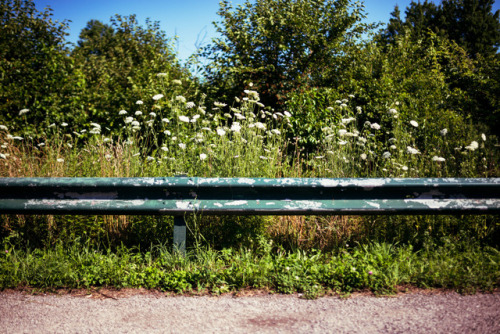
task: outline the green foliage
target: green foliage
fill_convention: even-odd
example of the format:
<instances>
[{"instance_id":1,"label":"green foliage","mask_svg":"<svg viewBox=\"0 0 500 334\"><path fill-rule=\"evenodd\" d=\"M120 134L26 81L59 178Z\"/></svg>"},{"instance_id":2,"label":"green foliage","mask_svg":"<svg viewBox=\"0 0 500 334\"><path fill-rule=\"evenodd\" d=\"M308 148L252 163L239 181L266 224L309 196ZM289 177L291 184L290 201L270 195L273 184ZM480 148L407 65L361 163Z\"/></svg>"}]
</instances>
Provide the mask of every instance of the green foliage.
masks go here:
<instances>
[{"instance_id":1,"label":"green foliage","mask_svg":"<svg viewBox=\"0 0 500 334\"><path fill-rule=\"evenodd\" d=\"M192 293L209 292L217 294L237 291L250 288L265 289L282 293L302 293L304 298L315 298L331 292L343 294L368 289L377 294L390 294L395 292L398 285L413 284L419 286L449 288L468 293L479 289L489 291L497 287L500 274L500 253L495 249L468 244L447 243L440 247L429 245L424 251L416 252L411 247L382 243L376 243L330 253L294 251L289 253L281 251L275 252L266 246L258 251L225 249L219 252L207 248L183 258L160 247L140 252L121 247L115 251L96 249L76 241L65 246L58 244L49 249L17 249L6 243L2 245L0 255L0 289L27 286L46 289L65 288L82 288L112 286L117 287L142 287L183 293L188 292Z\"/></svg>"},{"instance_id":2,"label":"green foliage","mask_svg":"<svg viewBox=\"0 0 500 334\"><path fill-rule=\"evenodd\" d=\"M223 37L214 40L213 44L205 48L203 55L209 59L210 63L206 68L206 77L210 86L215 87L217 96L227 98L235 96L241 88L252 82L261 93L264 104L274 107L283 103L288 92L321 82L324 69L338 65L337 58L343 51L343 45L349 43L366 30L366 26L359 23L364 16L361 5L347 0L298 0L285 2L273 0L259 0L254 3L248 2L234 9L228 1L221 1L219 11L222 21L216 24L216 29Z\"/></svg>"},{"instance_id":3,"label":"green foliage","mask_svg":"<svg viewBox=\"0 0 500 334\"><path fill-rule=\"evenodd\" d=\"M50 11L39 12L32 1L24 0L1 0L0 8L0 122L8 124L13 132L21 131L32 135L44 125L50 125L49 120L59 122L71 120L79 123L83 117L82 110L78 108L79 98L74 96L82 82L82 78L74 70L73 60L67 57L68 51L64 45L64 38L66 34L67 24L63 22L52 21Z\"/></svg>"},{"instance_id":4,"label":"green foliage","mask_svg":"<svg viewBox=\"0 0 500 334\"><path fill-rule=\"evenodd\" d=\"M493 0L462 0L444 1L438 6L426 0L422 3L412 2L406 10L406 17L404 21L399 17L399 8L395 8L387 28L378 35L375 40L384 46L395 45L401 42L401 36L407 36L406 45L427 45L431 42L437 50L435 58L438 67L432 67L434 71L439 70L450 92L451 99L447 99L454 109L464 109L464 115L472 117L475 122L480 122L488 125L493 133L499 133L500 125L498 114L500 90L498 76L499 59L497 53L500 42L500 11L492 12ZM450 41L442 40L436 45L436 35Z\"/></svg>"},{"instance_id":5,"label":"green foliage","mask_svg":"<svg viewBox=\"0 0 500 334\"><path fill-rule=\"evenodd\" d=\"M124 109L129 110L143 106L134 106L134 102L139 100L145 102L150 107L153 103L152 97L160 92L164 94L171 94L180 88L189 88L191 81L187 72L180 65L173 50L171 42L159 28L159 23L146 20L146 27L139 25L134 15L126 17L115 15L109 25L95 20L90 21L80 34L80 39L72 54L76 66L84 77L85 83L81 90L81 95L85 103L82 107L87 113L89 121L100 123L106 120L111 129L119 129L122 125L118 118L118 111ZM162 79L160 84L157 79Z\"/></svg>"},{"instance_id":6,"label":"green foliage","mask_svg":"<svg viewBox=\"0 0 500 334\"><path fill-rule=\"evenodd\" d=\"M466 50L473 58L479 55L495 57L500 43L500 11L492 12L493 0L456 0L444 1L437 6L429 0L422 2L411 2L405 12L404 22L400 17L399 9L397 5L387 27L379 36L381 41L393 43L396 36L411 32L415 42L419 39L425 38L429 30L439 35L454 41Z\"/></svg>"}]
</instances>

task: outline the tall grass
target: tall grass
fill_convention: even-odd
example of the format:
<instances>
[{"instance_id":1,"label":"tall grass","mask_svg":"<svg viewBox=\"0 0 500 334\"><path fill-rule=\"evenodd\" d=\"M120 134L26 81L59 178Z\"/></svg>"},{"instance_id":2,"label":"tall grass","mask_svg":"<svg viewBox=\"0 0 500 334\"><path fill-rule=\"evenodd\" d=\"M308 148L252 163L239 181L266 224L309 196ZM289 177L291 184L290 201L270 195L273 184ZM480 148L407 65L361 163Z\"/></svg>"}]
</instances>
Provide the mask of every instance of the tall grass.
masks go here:
<instances>
[{"instance_id":1,"label":"tall grass","mask_svg":"<svg viewBox=\"0 0 500 334\"><path fill-rule=\"evenodd\" d=\"M494 147L494 138L488 138L464 122L461 129L442 128L397 109L405 107L395 102L374 116L367 117L352 101L353 96L337 101L326 109L338 119L322 129L324 139L314 152L307 152L297 145L298 138L288 138L287 132L292 126L289 111L277 112L261 104L257 91L246 90L230 103L217 102L209 106L204 105L204 99L194 102L177 93L167 97L156 93L149 102L137 101L131 110L117 110L109 122L121 121L121 131L111 133L109 124L98 124L91 121L87 124L52 124L33 137L9 133L8 124L0 126L0 177L123 177L172 176L180 174L206 177L486 177L498 175L498 156ZM438 242L442 236L450 235L458 239L468 238L492 244L499 230L497 217L276 217L268 218L202 217L190 238L196 239L203 235L203 241L216 248L250 246L258 236L264 236L289 249L335 249L350 244L372 241L414 243L420 247L430 238ZM6 241L45 246L80 237L105 245L147 246L171 239L172 219L168 217L142 217L104 216L97 217L1 216L0 235Z\"/></svg>"}]
</instances>

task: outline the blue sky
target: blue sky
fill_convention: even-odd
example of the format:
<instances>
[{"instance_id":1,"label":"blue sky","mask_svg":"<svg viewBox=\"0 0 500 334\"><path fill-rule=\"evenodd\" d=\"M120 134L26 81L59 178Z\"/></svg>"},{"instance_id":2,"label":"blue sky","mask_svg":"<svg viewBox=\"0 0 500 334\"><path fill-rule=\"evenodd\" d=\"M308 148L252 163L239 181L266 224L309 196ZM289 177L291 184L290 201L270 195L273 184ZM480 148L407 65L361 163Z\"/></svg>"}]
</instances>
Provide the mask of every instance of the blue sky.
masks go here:
<instances>
[{"instance_id":1,"label":"blue sky","mask_svg":"<svg viewBox=\"0 0 500 334\"><path fill-rule=\"evenodd\" d=\"M35 0L36 8L40 11L49 5L53 10L53 17L60 22L65 19L71 20L68 41L76 43L79 34L89 20L96 19L108 24L110 18L116 14L125 15L136 14L139 22L142 26L148 17L154 21L159 21L161 29L166 32L168 37L179 36L176 48L180 59L185 59L196 50L196 45L209 43L212 37L215 37L215 31L212 22L219 19L217 13L219 1L215 0L105 0ZM364 0L369 22L388 22L391 13L397 3L402 13L411 0ZM246 0L231 0L234 6L244 3ZM495 2L493 11L500 9L499 3ZM441 1L432 1L437 4Z\"/></svg>"}]
</instances>

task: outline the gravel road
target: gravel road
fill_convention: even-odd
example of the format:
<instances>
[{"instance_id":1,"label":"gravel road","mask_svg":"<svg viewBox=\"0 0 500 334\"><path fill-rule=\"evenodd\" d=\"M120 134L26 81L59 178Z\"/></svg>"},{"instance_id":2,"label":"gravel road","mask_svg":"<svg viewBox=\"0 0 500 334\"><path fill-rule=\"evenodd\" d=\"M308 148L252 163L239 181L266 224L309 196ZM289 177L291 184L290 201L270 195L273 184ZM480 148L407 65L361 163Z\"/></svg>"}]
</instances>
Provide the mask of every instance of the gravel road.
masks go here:
<instances>
[{"instance_id":1,"label":"gravel road","mask_svg":"<svg viewBox=\"0 0 500 334\"><path fill-rule=\"evenodd\" d=\"M420 292L389 297L357 296L346 299L335 297L325 297L315 300L305 300L296 296L272 295L263 295L239 297L228 296L216 297L207 296L199 297L169 296L149 293L107 298L96 293L90 296L60 295L30 295L23 292L0 292L0 333L239 333L430 333L500 333L500 293L469 295L465 296L454 293L429 294Z\"/></svg>"}]
</instances>

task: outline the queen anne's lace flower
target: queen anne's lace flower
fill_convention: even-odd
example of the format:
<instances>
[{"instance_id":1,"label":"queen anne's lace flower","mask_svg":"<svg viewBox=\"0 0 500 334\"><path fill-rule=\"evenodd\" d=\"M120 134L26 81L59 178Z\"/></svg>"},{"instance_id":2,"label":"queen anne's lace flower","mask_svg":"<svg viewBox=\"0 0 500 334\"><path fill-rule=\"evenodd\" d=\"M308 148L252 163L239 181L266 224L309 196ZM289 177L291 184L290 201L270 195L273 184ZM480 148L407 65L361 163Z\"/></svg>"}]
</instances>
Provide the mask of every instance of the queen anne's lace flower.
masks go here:
<instances>
[{"instance_id":1,"label":"queen anne's lace flower","mask_svg":"<svg viewBox=\"0 0 500 334\"><path fill-rule=\"evenodd\" d=\"M445 158L436 156L433 156L432 161L443 162L445 161Z\"/></svg>"},{"instance_id":2,"label":"queen anne's lace flower","mask_svg":"<svg viewBox=\"0 0 500 334\"><path fill-rule=\"evenodd\" d=\"M407 146L407 152L411 154L420 154L419 150L409 146Z\"/></svg>"},{"instance_id":3,"label":"queen anne's lace flower","mask_svg":"<svg viewBox=\"0 0 500 334\"><path fill-rule=\"evenodd\" d=\"M181 115L178 117L180 121L187 123L191 122L190 121L189 117Z\"/></svg>"},{"instance_id":4,"label":"queen anne's lace flower","mask_svg":"<svg viewBox=\"0 0 500 334\"><path fill-rule=\"evenodd\" d=\"M464 148L471 151L472 151L476 150L479 146L477 142L478 141L472 141L469 145Z\"/></svg>"}]
</instances>

